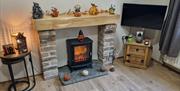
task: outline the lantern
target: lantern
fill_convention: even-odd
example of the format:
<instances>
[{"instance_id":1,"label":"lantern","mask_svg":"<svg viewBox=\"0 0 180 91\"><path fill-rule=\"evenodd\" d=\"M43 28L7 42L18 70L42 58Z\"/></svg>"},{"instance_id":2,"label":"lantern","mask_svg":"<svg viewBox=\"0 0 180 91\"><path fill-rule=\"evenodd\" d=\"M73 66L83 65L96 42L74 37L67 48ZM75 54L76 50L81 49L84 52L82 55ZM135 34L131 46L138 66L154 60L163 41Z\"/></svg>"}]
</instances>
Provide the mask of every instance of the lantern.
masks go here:
<instances>
[{"instance_id":1,"label":"lantern","mask_svg":"<svg viewBox=\"0 0 180 91\"><path fill-rule=\"evenodd\" d=\"M15 38L14 43L15 43L15 47L17 50L19 54L24 53L28 51L26 40L26 38L23 34L25 33L20 33L20 32L17 34L15 34Z\"/></svg>"}]
</instances>

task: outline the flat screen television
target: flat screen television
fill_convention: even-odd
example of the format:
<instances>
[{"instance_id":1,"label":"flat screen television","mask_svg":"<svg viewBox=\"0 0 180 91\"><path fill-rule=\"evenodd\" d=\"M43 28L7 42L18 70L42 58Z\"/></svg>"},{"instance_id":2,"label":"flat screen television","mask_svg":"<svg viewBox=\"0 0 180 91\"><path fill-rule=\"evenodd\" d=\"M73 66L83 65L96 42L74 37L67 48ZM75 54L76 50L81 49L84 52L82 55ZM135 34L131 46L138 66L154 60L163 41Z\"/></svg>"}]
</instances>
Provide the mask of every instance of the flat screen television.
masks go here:
<instances>
[{"instance_id":1,"label":"flat screen television","mask_svg":"<svg viewBox=\"0 0 180 91\"><path fill-rule=\"evenodd\" d=\"M138 4L134 4L124 3L123 5L123 9L121 25L128 26L144 28L148 28L153 29L160 30L163 24L164 19L166 12L167 6L159 5L150 5Z\"/></svg>"}]
</instances>

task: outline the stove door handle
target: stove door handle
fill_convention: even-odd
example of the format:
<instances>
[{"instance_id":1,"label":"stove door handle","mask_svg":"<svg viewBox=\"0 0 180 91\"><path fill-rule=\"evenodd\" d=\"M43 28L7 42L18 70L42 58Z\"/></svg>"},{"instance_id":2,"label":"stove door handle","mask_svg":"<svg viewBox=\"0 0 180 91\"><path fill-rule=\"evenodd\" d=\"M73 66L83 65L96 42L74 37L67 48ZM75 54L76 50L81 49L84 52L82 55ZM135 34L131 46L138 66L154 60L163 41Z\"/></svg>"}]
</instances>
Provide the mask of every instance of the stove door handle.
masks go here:
<instances>
[{"instance_id":1,"label":"stove door handle","mask_svg":"<svg viewBox=\"0 0 180 91\"><path fill-rule=\"evenodd\" d=\"M92 52L90 52L90 57L92 54Z\"/></svg>"}]
</instances>

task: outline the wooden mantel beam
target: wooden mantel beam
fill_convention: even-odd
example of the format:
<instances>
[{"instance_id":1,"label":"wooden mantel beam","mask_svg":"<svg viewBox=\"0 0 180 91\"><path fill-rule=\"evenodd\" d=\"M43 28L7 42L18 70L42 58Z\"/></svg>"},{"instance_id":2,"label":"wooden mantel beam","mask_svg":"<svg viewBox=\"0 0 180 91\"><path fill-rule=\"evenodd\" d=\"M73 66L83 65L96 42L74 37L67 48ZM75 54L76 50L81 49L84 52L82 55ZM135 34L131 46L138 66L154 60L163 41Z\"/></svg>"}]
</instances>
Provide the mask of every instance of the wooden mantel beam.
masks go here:
<instances>
[{"instance_id":1,"label":"wooden mantel beam","mask_svg":"<svg viewBox=\"0 0 180 91\"><path fill-rule=\"evenodd\" d=\"M115 14L116 15L110 15L107 13L102 13L104 14L94 15L96 16L88 15L83 15L80 17L76 17L68 15L62 15L58 17L44 16L44 18L40 19L33 19L34 24L37 31L49 30L56 29L74 28L78 27L82 27L93 26L109 24L115 24L119 22L120 22L120 16Z\"/></svg>"}]
</instances>

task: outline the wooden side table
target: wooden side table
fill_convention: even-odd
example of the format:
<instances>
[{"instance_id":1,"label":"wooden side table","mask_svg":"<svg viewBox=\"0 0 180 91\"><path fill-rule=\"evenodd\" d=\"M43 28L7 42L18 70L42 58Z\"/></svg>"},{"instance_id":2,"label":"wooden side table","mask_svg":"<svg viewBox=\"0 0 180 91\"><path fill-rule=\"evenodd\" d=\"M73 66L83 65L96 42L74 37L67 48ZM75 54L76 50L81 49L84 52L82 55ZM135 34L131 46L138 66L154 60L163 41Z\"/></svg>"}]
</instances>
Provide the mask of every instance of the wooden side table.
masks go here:
<instances>
[{"instance_id":1,"label":"wooden side table","mask_svg":"<svg viewBox=\"0 0 180 91\"><path fill-rule=\"evenodd\" d=\"M17 91L16 86L16 84L21 83L26 83L28 86L24 89L21 91L30 91L35 87L36 83L35 79L34 70L33 63L31 55L31 51L28 51L28 52L20 54L14 54L5 56L1 55L0 56L2 63L8 66L9 73L11 78L12 83L10 85L8 89L8 91L11 91L13 87L14 91ZM14 77L12 66L13 64L20 63L20 62L24 62L24 69L25 67L26 77L27 79L22 81L18 80L15 80ZM24 59L27 57L29 57L29 61L31 66L31 70L33 75L33 83L31 87L30 84L31 86L29 75L27 68L26 60Z\"/></svg>"},{"instance_id":2,"label":"wooden side table","mask_svg":"<svg viewBox=\"0 0 180 91\"><path fill-rule=\"evenodd\" d=\"M145 45L143 41L143 43L129 42L131 43L126 43L124 47L125 47L124 55L124 59L125 65L139 68L147 68L151 63L151 61L152 47L151 43L147 45Z\"/></svg>"}]
</instances>

